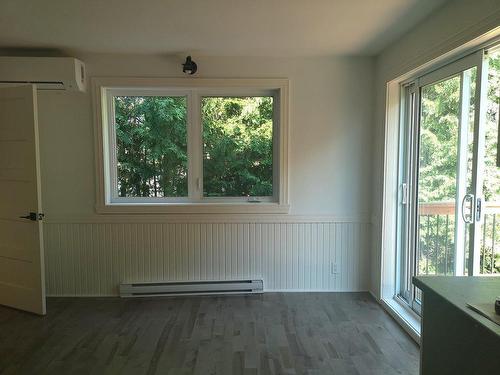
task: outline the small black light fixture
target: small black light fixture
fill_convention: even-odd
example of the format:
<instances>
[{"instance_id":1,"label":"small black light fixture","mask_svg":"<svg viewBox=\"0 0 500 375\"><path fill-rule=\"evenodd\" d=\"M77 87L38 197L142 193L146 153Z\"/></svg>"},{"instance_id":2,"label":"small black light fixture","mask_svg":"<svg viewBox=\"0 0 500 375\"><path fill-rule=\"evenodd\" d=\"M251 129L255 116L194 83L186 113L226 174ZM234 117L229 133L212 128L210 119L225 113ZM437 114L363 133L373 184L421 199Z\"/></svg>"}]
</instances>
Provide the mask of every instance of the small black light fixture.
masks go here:
<instances>
[{"instance_id":1,"label":"small black light fixture","mask_svg":"<svg viewBox=\"0 0 500 375\"><path fill-rule=\"evenodd\" d=\"M183 72L186 74L192 75L196 73L197 69L197 64L192 60L191 56L187 56L184 64L182 64L183 68Z\"/></svg>"}]
</instances>

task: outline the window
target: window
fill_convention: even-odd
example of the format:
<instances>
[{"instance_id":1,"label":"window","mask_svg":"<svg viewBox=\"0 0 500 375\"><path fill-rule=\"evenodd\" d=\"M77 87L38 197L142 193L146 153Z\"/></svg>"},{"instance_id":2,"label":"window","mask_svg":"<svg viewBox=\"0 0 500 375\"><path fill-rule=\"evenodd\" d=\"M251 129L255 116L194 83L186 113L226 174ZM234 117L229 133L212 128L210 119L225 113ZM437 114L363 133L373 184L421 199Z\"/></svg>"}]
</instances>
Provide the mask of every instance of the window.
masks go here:
<instances>
[{"instance_id":1,"label":"window","mask_svg":"<svg viewBox=\"0 0 500 375\"><path fill-rule=\"evenodd\" d=\"M95 79L93 83L96 96L98 148L102 151L98 160L98 212L215 212L288 212L286 183L287 141L287 80L113 79Z\"/></svg>"}]
</instances>

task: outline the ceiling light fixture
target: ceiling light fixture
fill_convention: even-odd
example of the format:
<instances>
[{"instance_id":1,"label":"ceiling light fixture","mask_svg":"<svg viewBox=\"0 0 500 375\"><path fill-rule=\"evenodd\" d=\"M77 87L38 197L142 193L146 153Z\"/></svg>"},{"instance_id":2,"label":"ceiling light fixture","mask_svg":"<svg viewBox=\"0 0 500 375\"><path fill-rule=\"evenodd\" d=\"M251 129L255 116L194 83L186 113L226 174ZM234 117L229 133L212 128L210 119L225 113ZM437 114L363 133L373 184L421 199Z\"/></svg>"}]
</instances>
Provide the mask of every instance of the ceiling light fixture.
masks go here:
<instances>
[{"instance_id":1,"label":"ceiling light fixture","mask_svg":"<svg viewBox=\"0 0 500 375\"><path fill-rule=\"evenodd\" d=\"M192 60L191 56L187 56L184 64L182 64L183 68L183 72L186 74L192 75L196 73L197 69L197 64L193 61Z\"/></svg>"}]
</instances>

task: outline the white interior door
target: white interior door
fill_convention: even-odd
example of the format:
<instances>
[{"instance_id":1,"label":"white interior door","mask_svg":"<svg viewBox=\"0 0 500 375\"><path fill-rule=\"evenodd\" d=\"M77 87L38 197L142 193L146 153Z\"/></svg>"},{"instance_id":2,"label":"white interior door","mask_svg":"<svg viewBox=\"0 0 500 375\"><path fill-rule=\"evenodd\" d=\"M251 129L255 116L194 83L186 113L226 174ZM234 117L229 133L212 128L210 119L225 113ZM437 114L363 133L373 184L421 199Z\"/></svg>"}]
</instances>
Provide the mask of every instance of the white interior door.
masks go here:
<instances>
[{"instance_id":1,"label":"white interior door","mask_svg":"<svg viewBox=\"0 0 500 375\"><path fill-rule=\"evenodd\" d=\"M36 90L35 86L28 85L18 87L0 88L0 304L43 315L46 313L42 227L40 177Z\"/></svg>"}]
</instances>

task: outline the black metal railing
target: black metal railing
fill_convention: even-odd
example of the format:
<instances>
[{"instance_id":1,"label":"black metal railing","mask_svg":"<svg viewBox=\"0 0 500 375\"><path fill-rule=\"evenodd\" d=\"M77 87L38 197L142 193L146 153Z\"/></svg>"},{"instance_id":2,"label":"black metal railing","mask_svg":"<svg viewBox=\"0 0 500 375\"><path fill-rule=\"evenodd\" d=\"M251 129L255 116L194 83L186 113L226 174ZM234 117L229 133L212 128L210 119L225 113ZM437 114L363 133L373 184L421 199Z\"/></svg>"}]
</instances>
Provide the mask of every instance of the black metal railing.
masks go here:
<instances>
[{"instance_id":1,"label":"black metal railing","mask_svg":"<svg viewBox=\"0 0 500 375\"><path fill-rule=\"evenodd\" d=\"M417 270L418 275L453 275L455 271L455 207L453 202L434 202L432 203L419 205L419 243L417 257L418 261ZM500 274L500 202L486 202L484 209L484 215L481 230L479 262L480 262L480 274ZM468 240L468 230L465 230L463 241L467 246ZM465 251L463 262L466 268L469 254ZM464 274L468 271L464 269Z\"/></svg>"}]
</instances>

